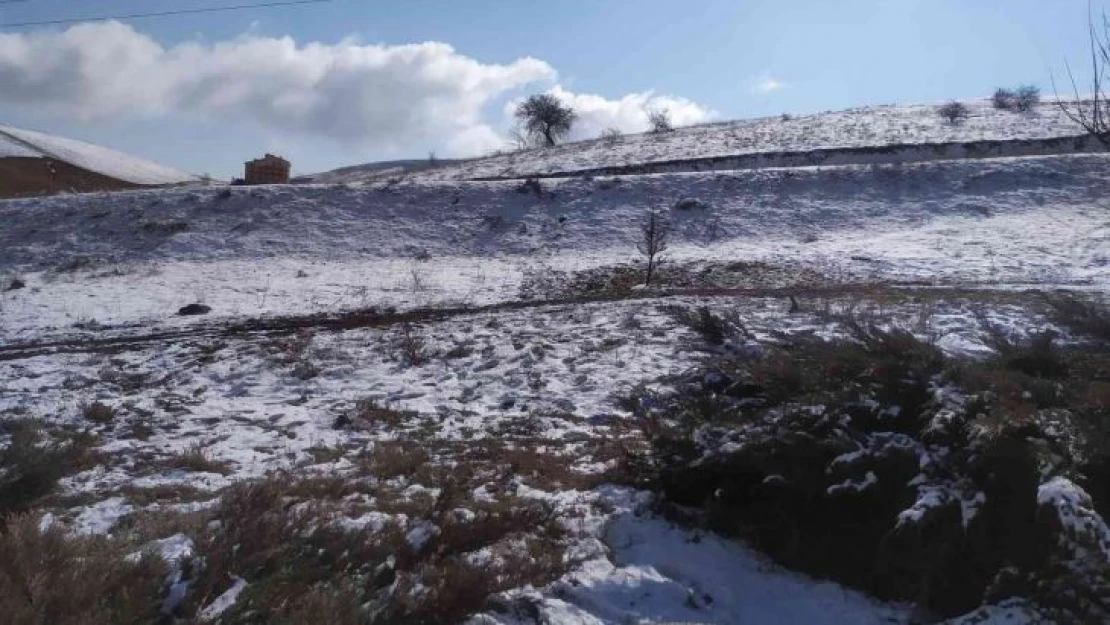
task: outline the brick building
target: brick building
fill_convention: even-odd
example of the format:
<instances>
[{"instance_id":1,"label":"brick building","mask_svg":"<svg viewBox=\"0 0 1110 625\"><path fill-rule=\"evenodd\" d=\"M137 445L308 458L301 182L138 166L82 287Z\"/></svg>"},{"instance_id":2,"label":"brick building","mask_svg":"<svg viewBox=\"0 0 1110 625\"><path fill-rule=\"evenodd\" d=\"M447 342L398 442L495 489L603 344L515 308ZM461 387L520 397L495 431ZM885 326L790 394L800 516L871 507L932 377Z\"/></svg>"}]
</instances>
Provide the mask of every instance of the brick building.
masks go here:
<instances>
[{"instance_id":1,"label":"brick building","mask_svg":"<svg viewBox=\"0 0 1110 625\"><path fill-rule=\"evenodd\" d=\"M244 180L245 184L289 184L291 166L290 162L278 156L267 153L264 157L246 162Z\"/></svg>"}]
</instances>

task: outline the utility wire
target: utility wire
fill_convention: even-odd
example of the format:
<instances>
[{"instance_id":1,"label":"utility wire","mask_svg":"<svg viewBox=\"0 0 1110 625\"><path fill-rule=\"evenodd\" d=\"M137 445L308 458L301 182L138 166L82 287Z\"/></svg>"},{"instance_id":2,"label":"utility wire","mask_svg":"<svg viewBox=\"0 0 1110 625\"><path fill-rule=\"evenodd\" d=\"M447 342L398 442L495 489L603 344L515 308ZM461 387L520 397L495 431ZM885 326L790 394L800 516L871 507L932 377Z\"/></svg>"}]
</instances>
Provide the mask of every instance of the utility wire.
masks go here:
<instances>
[{"instance_id":1,"label":"utility wire","mask_svg":"<svg viewBox=\"0 0 1110 625\"><path fill-rule=\"evenodd\" d=\"M93 16L78 18L69 18L4 24L0 24L0 28L15 28L35 26L73 24L82 22L147 18L231 11L258 8L266 8L329 3L334 0L289 0L283 1L189 9L181 9L157 12ZM0 4L30 1L28 0L8 0L0 2Z\"/></svg>"}]
</instances>

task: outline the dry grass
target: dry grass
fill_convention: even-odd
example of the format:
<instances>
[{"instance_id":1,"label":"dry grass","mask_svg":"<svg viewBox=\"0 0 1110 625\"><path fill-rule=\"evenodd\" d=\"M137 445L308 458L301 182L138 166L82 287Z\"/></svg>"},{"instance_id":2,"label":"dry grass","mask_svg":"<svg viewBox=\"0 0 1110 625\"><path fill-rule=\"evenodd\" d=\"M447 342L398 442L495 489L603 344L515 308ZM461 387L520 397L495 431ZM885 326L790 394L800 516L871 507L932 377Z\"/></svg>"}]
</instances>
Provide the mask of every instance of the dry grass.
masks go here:
<instances>
[{"instance_id":1,"label":"dry grass","mask_svg":"<svg viewBox=\"0 0 1110 625\"><path fill-rule=\"evenodd\" d=\"M133 504L144 507L157 503L164 503L175 504L202 501L213 498L214 494L187 484L161 484L156 486L142 487L131 485L126 485L120 488L119 493Z\"/></svg>"},{"instance_id":2,"label":"dry grass","mask_svg":"<svg viewBox=\"0 0 1110 625\"><path fill-rule=\"evenodd\" d=\"M277 338L266 344L265 348L269 353L272 359L278 364L288 366L293 365L303 360L309 353L315 338L314 334L311 330L303 329L292 336Z\"/></svg>"},{"instance_id":3,"label":"dry grass","mask_svg":"<svg viewBox=\"0 0 1110 625\"><path fill-rule=\"evenodd\" d=\"M424 338L417 327L407 321L401 323L392 343L396 358L408 366L419 366L428 362L430 355Z\"/></svg>"},{"instance_id":4,"label":"dry grass","mask_svg":"<svg viewBox=\"0 0 1110 625\"><path fill-rule=\"evenodd\" d=\"M320 445L306 449L306 453L310 455L314 464L333 463L338 461L346 456L347 450L341 445L330 446Z\"/></svg>"},{"instance_id":5,"label":"dry grass","mask_svg":"<svg viewBox=\"0 0 1110 625\"><path fill-rule=\"evenodd\" d=\"M364 474L384 479L390 479L400 477L414 477L419 475L422 469L432 469L429 464L431 457L425 445L407 440L397 440L395 441L377 441L369 452L361 454L356 460Z\"/></svg>"},{"instance_id":6,"label":"dry grass","mask_svg":"<svg viewBox=\"0 0 1110 625\"><path fill-rule=\"evenodd\" d=\"M52 492L61 478L95 466L102 460L94 448L95 439L85 434L58 429L49 429L37 421L21 419L0 422L0 436L7 438L6 445L0 449L0 518L30 509L36 501Z\"/></svg>"},{"instance_id":7,"label":"dry grass","mask_svg":"<svg viewBox=\"0 0 1110 625\"><path fill-rule=\"evenodd\" d=\"M434 530L426 544L415 548L405 537L406 527L394 522L377 531L344 530L330 522L340 501L317 499L321 488L332 490L317 479L308 486L286 474L277 474L266 480L238 485L227 490L211 516L219 521L218 529L195 536L199 556L205 564L181 613L194 614L228 587L231 573L243 577L250 584L225 618L225 622L317 623L325 612L329 623L457 623L482 608L488 595L529 583L542 585L565 571L562 531L547 508L535 502L513 498L490 504L471 501L468 488L445 483L440 497L421 509L409 509L413 522L429 523ZM466 555L488 549L491 559L474 562ZM461 507L473 511L468 516L455 513ZM339 496L344 491L338 488L327 497ZM387 491L377 491L377 499L387 497Z\"/></svg>"},{"instance_id":8,"label":"dry grass","mask_svg":"<svg viewBox=\"0 0 1110 625\"><path fill-rule=\"evenodd\" d=\"M181 451L174 454L162 461L162 465L167 468L200 473L214 473L226 476L232 474L232 464L227 461L216 460L210 457L203 446L199 444L194 444Z\"/></svg>"},{"instance_id":9,"label":"dry grass","mask_svg":"<svg viewBox=\"0 0 1110 625\"><path fill-rule=\"evenodd\" d=\"M351 427L358 430L375 431L383 429L389 431L398 431L405 425L418 417L418 412L398 410L384 405L374 398L365 398L357 401L353 409L339 416L335 423L337 428Z\"/></svg>"},{"instance_id":10,"label":"dry grass","mask_svg":"<svg viewBox=\"0 0 1110 625\"><path fill-rule=\"evenodd\" d=\"M158 600L165 572L163 563L156 558L146 556L132 562L126 558L128 551L124 545L102 537L71 537L53 526L41 531L36 515L16 515L8 520L0 536L0 611L4 623L11 625L117 625L146 624L158 621Z\"/></svg>"},{"instance_id":11,"label":"dry grass","mask_svg":"<svg viewBox=\"0 0 1110 625\"><path fill-rule=\"evenodd\" d=\"M115 415L115 410L110 406L97 401L92 403L84 404L81 408L81 414L87 420L99 424L107 424L113 422Z\"/></svg>"}]
</instances>

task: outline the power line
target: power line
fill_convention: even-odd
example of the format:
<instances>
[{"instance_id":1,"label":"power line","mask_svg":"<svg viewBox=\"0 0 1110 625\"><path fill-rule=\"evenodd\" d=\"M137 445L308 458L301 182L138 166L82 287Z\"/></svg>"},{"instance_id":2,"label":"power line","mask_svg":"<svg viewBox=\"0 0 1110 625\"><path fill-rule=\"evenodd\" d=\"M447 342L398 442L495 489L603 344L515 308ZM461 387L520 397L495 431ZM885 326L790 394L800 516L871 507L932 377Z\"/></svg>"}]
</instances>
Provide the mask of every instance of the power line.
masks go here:
<instances>
[{"instance_id":1,"label":"power line","mask_svg":"<svg viewBox=\"0 0 1110 625\"><path fill-rule=\"evenodd\" d=\"M94 21L117 20L161 17L252 9L328 3L334 0L289 0L284 1L189 9L182 9L157 12L93 16L78 18L69 18L26 22L6 24L0 24L0 28L16 28L33 26L60 25ZM0 4L30 1L28 0L8 0L0 2Z\"/></svg>"}]
</instances>

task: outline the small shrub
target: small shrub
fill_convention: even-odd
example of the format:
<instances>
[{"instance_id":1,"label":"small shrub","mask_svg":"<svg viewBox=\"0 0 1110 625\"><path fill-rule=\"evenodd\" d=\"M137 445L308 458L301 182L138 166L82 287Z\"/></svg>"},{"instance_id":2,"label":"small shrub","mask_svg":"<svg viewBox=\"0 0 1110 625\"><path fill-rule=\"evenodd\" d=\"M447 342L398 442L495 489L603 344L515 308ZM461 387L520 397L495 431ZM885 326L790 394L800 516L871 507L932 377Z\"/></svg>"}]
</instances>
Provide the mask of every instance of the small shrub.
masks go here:
<instances>
[{"instance_id":1,"label":"small shrub","mask_svg":"<svg viewBox=\"0 0 1110 625\"><path fill-rule=\"evenodd\" d=\"M728 320L724 316L715 314L705 306L701 306L695 309L690 309L678 306L666 308L666 312L678 322L695 332L708 344L712 346L718 346L724 344L726 340L739 335L750 336L750 334L738 316Z\"/></svg>"},{"instance_id":2,"label":"small shrub","mask_svg":"<svg viewBox=\"0 0 1110 625\"><path fill-rule=\"evenodd\" d=\"M1067 364L1055 343L1056 333L1050 329L1035 334L1026 341L1017 341L994 328L986 334L983 341L997 353L996 358L1003 367L1032 377L1057 378L1065 376L1068 372Z\"/></svg>"},{"instance_id":3,"label":"small shrub","mask_svg":"<svg viewBox=\"0 0 1110 625\"><path fill-rule=\"evenodd\" d=\"M13 291L25 288L26 284L25 280L21 277L17 275L10 278L5 286L3 290L8 291Z\"/></svg>"},{"instance_id":4,"label":"small shrub","mask_svg":"<svg viewBox=\"0 0 1110 625\"><path fill-rule=\"evenodd\" d=\"M683 211L704 210L708 208L707 204L696 198L681 198L674 204L673 209L677 211Z\"/></svg>"},{"instance_id":5,"label":"small shrub","mask_svg":"<svg viewBox=\"0 0 1110 625\"><path fill-rule=\"evenodd\" d=\"M291 371L292 376L299 380L306 381L317 377L321 372L320 368L315 362L305 359L296 363L293 367Z\"/></svg>"},{"instance_id":6,"label":"small shrub","mask_svg":"<svg viewBox=\"0 0 1110 625\"><path fill-rule=\"evenodd\" d=\"M544 188L539 179L529 177L522 182L515 188L515 192L522 194L534 194L538 197L542 197L544 194Z\"/></svg>"},{"instance_id":7,"label":"small shrub","mask_svg":"<svg viewBox=\"0 0 1110 625\"><path fill-rule=\"evenodd\" d=\"M640 238L637 242L637 249L644 257L647 262L644 284L649 287L658 265L661 261L661 256L669 247L669 242L671 226L666 217L659 211L652 209L647 214L640 228Z\"/></svg>"},{"instance_id":8,"label":"small shrub","mask_svg":"<svg viewBox=\"0 0 1110 625\"><path fill-rule=\"evenodd\" d=\"M428 360L429 356L424 337L420 334L418 328L407 322L403 322L400 326L398 334L394 341L394 345L399 359L407 366L417 366L425 364Z\"/></svg>"},{"instance_id":9,"label":"small shrub","mask_svg":"<svg viewBox=\"0 0 1110 625\"><path fill-rule=\"evenodd\" d=\"M98 401L83 405L81 411L84 418L89 421L100 424L104 424L112 422L116 413L112 407Z\"/></svg>"},{"instance_id":10,"label":"small shrub","mask_svg":"<svg viewBox=\"0 0 1110 625\"><path fill-rule=\"evenodd\" d=\"M1027 113L1033 110L1039 105L1041 98L1040 89L1035 86L1030 85L1026 85L1019 88L1016 93L1014 101L1014 109L1019 112Z\"/></svg>"},{"instance_id":11,"label":"small shrub","mask_svg":"<svg viewBox=\"0 0 1110 625\"><path fill-rule=\"evenodd\" d=\"M1015 107L1016 94L1013 90L1002 88L998 88L994 93L991 99L994 108L1000 110L1011 110Z\"/></svg>"},{"instance_id":12,"label":"small shrub","mask_svg":"<svg viewBox=\"0 0 1110 625\"><path fill-rule=\"evenodd\" d=\"M654 134L670 133L674 129L671 120L669 110L665 109L655 109L648 112L648 119L650 132Z\"/></svg>"},{"instance_id":13,"label":"small shrub","mask_svg":"<svg viewBox=\"0 0 1110 625\"><path fill-rule=\"evenodd\" d=\"M623 136L622 131L616 127L610 127L601 132L600 138L606 145L613 146L620 142Z\"/></svg>"},{"instance_id":14,"label":"small shrub","mask_svg":"<svg viewBox=\"0 0 1110 625\"><path fill-rule=\"evenodd\" d=\"M1096 300L1082 298L1068 293L1046 294L1045 299L1050 308L1053 319L1058 324L1068 328L1085 338L1105 343L1110 343L1110 306Z\"/></svg>"},{"instance_id":15,"label":"small shrub","mask_svg":"<svg viewBox=\"0 0 1110 625\"><path fill-rule=\"evenodd\" d=\"M969 110L966 105L958 101L952 101L936 109L938 113L948 124L955 125L961 123L969 117Z\"/></svg>"},{"instance_id":16,"label":"small shrub","mask_svg":"<svg viewBox=\"0 0 1110 625\"><path fill-rule=\"evenodd\" d=\"M39 422L28 420L0 421L0 434L7 438L6 445L0 449L0 517L28 510L36 501L52 492L61 478L91 467L98 459L93 450L94 441L90 436L66 432L48 432Z\"/></svg>"},{"instance_id":17,"label":"small shrub","mask_svg":"<svg viewBox=\"0 0 1110 625\"><path fill-rule=\"evenodd\" d=\"M356 401L354 408L338 417L335 423L336 430L348 427L360 430L372 431L382 429L393 431L398 430L418 416L417 412L397 410L381 404L375 398L364 398Z\"/></svg>"}]
</instances>

